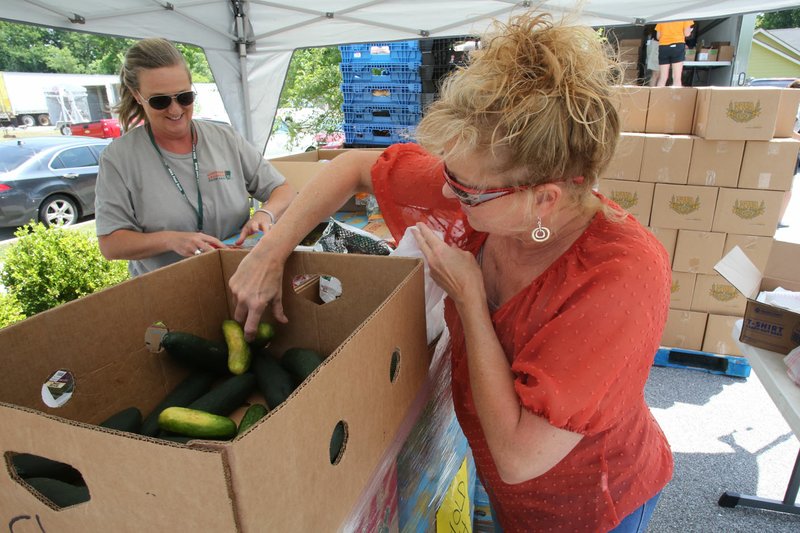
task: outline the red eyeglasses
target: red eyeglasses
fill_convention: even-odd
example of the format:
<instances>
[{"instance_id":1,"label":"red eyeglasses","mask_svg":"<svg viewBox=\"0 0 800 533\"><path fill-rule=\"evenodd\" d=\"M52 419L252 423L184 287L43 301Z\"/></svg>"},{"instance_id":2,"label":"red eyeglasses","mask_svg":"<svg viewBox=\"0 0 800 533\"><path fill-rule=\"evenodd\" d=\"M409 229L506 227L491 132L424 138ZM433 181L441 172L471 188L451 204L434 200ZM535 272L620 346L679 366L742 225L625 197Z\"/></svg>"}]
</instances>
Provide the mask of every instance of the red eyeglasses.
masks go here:
<instances>
[{"instance_id":1,"label":"red eyeglasses","mask_svg":"<svg viewBox=\"0 0 800 533\"><path fill-rule=\"evenodd\" d=\"M443 163L443 173L444 179L459 201L465 205L473 207L495 199L521 191L535 188L538 185L531 185L531 184L497 188L485 189L481 189L469 187L462 184L453 176L449 172L446 166ZM584 182L584 176L578 176L565 180L557 180L560 181L571 181L576 184L580 184Z\"/></svg>"},{"instance_id":2,"label":"red eyeglasses","mask_svg":"<svg viewBox=\"0 0 800 533\"><path fill-rule=\"evenodd\" d=\"M479 189L466 186L458 182L458 180L450 174L446 166L447 165L443 165L443 175L446 182L460 202L469 206L476 206L495 199L524 190L530 189L535 187L535 185L522 185L510 187L506 187L486 189Z\"/></svg>"}]
</instances>

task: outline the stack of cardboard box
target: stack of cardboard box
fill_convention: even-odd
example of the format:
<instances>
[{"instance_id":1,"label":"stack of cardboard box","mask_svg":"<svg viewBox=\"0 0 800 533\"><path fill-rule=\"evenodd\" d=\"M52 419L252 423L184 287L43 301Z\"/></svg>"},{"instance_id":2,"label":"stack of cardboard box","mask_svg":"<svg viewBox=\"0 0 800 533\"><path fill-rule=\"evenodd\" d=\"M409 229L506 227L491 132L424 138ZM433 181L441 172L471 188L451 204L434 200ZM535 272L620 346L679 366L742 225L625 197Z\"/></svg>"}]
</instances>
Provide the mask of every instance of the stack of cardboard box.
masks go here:
<instances>
[{"instance_id":1,"label":"stack of cardboard box","mask_svg":"<svg viewBox=\"0 0 800 533\"><path fill-rule=\"evenodd\" d=\"M743 316L747 299L714 269L715 264L735 246L739 246L762 272L766 267L785 194L791 188L800 142L792 138L795 112L800 101L800 92L792 89L715 87L653 88L625 86L620 88L619 109L624 130L614 158L600 178L599 191L618 203L651 229L669 252L672 270L672 295L668 322L662 341L662 346L698 350L717 354L740 355L731 335L733 322Z\"/></svg>"}]
</instances>

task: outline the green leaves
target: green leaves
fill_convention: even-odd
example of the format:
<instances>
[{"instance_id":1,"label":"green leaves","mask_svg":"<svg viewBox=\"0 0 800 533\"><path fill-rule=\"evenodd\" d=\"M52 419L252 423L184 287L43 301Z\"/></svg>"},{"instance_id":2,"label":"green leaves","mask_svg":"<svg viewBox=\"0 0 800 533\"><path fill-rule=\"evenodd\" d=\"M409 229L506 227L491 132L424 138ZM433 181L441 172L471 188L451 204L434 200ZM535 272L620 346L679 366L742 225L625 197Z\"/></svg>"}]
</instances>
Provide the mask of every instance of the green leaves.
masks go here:
<instances>
[{"instance_id":1,"label":"green leaves","mask_svg":"<svg viewBox=\"0 0 800 533\"><path fill-rule=\"evenodd\" d=\"M127 278L127 266L125 261L108 261L101 255L95 237L74 229L54 228L48 229L39 223L21 227L15 234L19 239L6 252L4 265L0 271L0 281L9 293L19 304L19 308L25 316L30 316L120 282Z\"/></svg>"}]
</instances>

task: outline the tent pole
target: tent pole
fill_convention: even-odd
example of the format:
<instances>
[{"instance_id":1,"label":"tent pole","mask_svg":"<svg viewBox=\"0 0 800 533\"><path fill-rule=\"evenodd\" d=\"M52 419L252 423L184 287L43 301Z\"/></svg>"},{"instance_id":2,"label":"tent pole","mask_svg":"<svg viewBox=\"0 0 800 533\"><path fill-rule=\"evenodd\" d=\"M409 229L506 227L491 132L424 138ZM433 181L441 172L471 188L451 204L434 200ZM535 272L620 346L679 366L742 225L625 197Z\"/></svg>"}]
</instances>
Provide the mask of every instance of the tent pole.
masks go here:
<instances>
[{"instance_id":1,"label":"tent pole","mask_svg":"<svg viewBox=\"0 0 800 533\"><path fill-rule=\"evenodd\" d=\"M253 137L250 109L250 99L248 83L247 54L246 31L246 17L243 7L244 2L237 0L232 0L236 22L235 27L240 65L240 84L242 92L243 117L244 119L245 137L252 143Z\"/></svg>"}]
</instances>

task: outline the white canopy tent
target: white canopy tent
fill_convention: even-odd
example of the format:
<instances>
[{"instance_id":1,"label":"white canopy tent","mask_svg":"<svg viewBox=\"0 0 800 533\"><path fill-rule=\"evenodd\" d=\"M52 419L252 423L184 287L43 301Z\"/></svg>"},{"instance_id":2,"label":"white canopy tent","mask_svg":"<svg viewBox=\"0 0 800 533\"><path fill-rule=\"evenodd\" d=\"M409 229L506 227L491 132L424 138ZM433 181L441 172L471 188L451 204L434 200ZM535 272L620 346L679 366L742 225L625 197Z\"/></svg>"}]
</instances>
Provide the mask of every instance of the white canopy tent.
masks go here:
<instances>
[{"instance_id":1,"label":"white canopy tent","mask_svg":"<svg viewBox=\"0 0 800 533\"><path fill-rule=\"evenodd\" d=\"M503 20L514 14L533 9L550 12L557 17L574 11L579 3L584 5L577 21L592 26L618 26L688 19L698 20L797 7L797 0L764 0L757 3L750 0L552 0L546 2L503 0L303 0L295 2L256 0L2 0L0 19L79 31L136 38L159 36L203 48L233 125L259 147L266 144L289 62L294 49L351 43L400 40L475 34L481 34L495 18Z\"/></svg>"}]
</instances>

